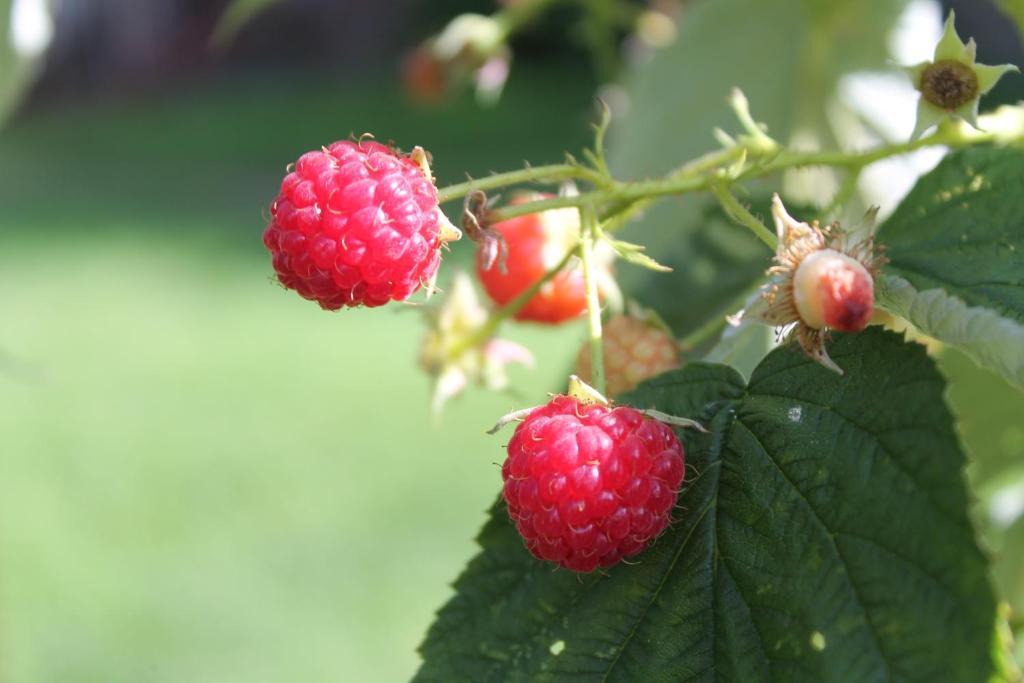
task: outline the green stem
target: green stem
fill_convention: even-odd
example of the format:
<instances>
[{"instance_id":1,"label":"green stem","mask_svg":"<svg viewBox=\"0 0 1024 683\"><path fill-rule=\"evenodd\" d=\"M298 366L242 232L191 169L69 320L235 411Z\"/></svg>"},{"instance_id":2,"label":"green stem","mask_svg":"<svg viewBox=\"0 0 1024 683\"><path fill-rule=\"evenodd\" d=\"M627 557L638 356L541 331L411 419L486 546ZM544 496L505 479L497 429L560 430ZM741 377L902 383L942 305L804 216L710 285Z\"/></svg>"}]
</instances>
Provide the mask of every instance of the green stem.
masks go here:
<instances>
[{"instance_id":1,"label":"green stem","mask_svg":"<svg viewBox=\"0 0 1024 683\"><path fill-rule=\"evenodd\" d=\"M929 146L944 145L957 148L993 140L995 135L983 133L970 133L965 135L957 124L945 122L935 132L928 136L906 142L885 144L867 151L856 153L847 153L840 151L816 151L802 152L785 150L770 162L759 167L754 167L741 175L741 179L765 175L790 168L820 166L838 167L859 170L880 160L909 153Z\"/></svg>"},{"instance_id":2,"label":"green stem","mask_svg":"<svg viewBox=\"0 0 1024 683\"><path fill-rule=\"evenodd\" d=\"M613 182L605 187L574 196L552 198L502 207L490 213L490 219L495 222L546 210L587 205L598 206L609 204L624 206L657 197L711 189L712 185L733 182L721 176L725 166L738 160L748 149L738 146L704 155L662 178L631 182ZM984 133L963 133L954 125L942 126L933 134L915 141L886 145L864 152L851 154L835 151L813 152L783 151L772 155L771 160L752 164L733 180L747 180L766 176L793 168L824 166L860 169L880 160L914 151L928 146L945 145L956 148L991 140L994 136Z\"/></svg>"},{"instance_id":3,"label":"green stem","mask_svg":"<svg viewBox=\"0 0 1024 683\"><path fill-rule=\"evenodd\" d=\"M512 185L534 182L556 182L569 179L580 179L598 183L607 181L590 169L575 164L552 164L492 175L481 179L474 179L442 188L438 192L438 202L443 203L460 198L472 191L479 190L485 191Z\"/></svg>"},{"instance_id":4,"label":"green stem","mask_svg":"<svg viewBox=\"0 0 1024 683\"><path fill-rule=\"evenodd\" d=\"M513 205L505 206L490 213L489 218L493 223L520 216L559 208L576 207L614 202L628 205L643 200L663 196L686 193L707 188L713 179L709 176L688 175L670 176L662 179L631 182L619 182L605 189L601 189L573 196L564 196Z\"/></svg>"},{"instance_id":5,"label":"green stem","mask_svg":"<svg viewBox=\"0 0 1024 683\"><path fill-rule=\"evenodd\" d=\"M753 292L761 288L760 283L754 287L746 289L738 296L729 302L718 314L713 316L698 328L678 341L679 348L684 351L690 351L711 338L728 324L726 317L745 307Z\"/></svg>"},{"instance_id":6,"label":"green stem","mask_svg":"<svg viewBox=\"0 0 1024 683\"><path fill-rule=\"evenodd\" d=\"M601 312L594 261L594 254L596 243L596 220L593 207L585 205L580 207L581 233L580 253L586 293L589 343L591 356L591 385L602 395L606 394L605 372L604 368Z\"/></svg>"},{"instance_id":7,"label":"green stem","mask_svg":"<svg viewBox=\"0 0 1024 683\"><path fill-rule=\"evenodd\" d=\"M678 341L679 348L684 351L689 351L695 348L705 341L713 336L727 324L724 316L719 315L711 318L704 323L698 328Z\"/></svg>"},{"instance_id":8,"label":"green stem","mask_svg":"<svg viewBox=\"0 0 1024 683\"><path fill-rule=\"evenodd\" d=\"M451 357L457 357L467 350L485 342L493 336L502 322L518 313L538 292L541 288L567 266L573 257L577 254L578 248L574 247L567 252L557 264L550 269L537 281L504 306L492 312L485 323L472 334L464 338L451 352Z\"/></svg>"},{"instance_id":9,"label":"green stem","mask_svg":"<svg viewBox=\"0 0 1024 683\"><path fill-rule=\"evenodd\" d=\"M711 185L712 190L726 214L738 223L749 229L774 252L777 248L777 237L760 220L750 213L724 185Z\"/></svg>"}]
</instances>

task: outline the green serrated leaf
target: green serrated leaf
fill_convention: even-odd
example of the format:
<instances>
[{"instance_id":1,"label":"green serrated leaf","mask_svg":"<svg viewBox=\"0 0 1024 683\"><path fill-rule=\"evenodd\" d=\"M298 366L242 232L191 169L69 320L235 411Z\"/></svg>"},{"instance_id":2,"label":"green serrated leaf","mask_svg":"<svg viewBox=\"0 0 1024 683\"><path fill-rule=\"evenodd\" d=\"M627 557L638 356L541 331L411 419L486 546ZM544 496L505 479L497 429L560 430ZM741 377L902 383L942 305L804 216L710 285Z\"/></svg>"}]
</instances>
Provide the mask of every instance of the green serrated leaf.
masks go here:
<instances>
[{"instance_id":1,"label":"green serrated leaf","mask_svg":"<svg viewBox=\"0 0 1024 683\"><path fill-rule=\"evenodd\" d=\"M836 338L829 352L848 371L844 377L831 373L789 348L774 350L756 369L748 386L730 367L697 363L650 381L623 400L633 405L700 419L712 433L684 432L688 474L674 525L633 566L621 565L606 573L580 577L531 559L499 502L479 538L482 549L455 584L456 594L440 613L421 649L425 660L418 681L777 681L822 683L878 680L975 682L998 672L997 613L983 558L966 514L968 499L962 475L963 459L943 397L944 382L921 346L904 343L896 334L873 328L861 334Z\"/></svg>"},{"instance_id":2,"label":"green serrated leaf","mask_svg":"<svg viewBox=\"0 0 1024 683\"><path fill-rule=\"evenodd\" d=\"M621 255L628 252L635 252L642 251L646 248L642 245L619 240L615 240L604 234L602 236L606 239L615 251Z\"/></svg>"},{"instance_id":3,"label":"green serrated leaf","mask_svg":"<svg viewBox=\"0 0 1024 683\"><path fill-rule=\"evenodd\" d=\"M619 257L628 262L648 269L660 272L671 272L672 269L661 264L652 258L643 253L645 248L641 245L631 243L618 240L607 239L607 241L618 255Z\"/></svg>"},{"instance_id":4,"label":"green serrated leaf","mask_svg":"<svg viewBox=\"0 0 1024 683\"><path fill-rule=\"evenodd\" d=\"M961 300L941 289L935 289L919 292L908 282L900 277L888 275L878 279L876 294L879 304L891 312L907 320L929 336L962 349L979 364L994 370L1016 386L1024 388L1024 325L1002 317L989 309L977 306L969 307Z\"/></svg>"},{"instance_id":5,"label":"green serrated leaf","mask_svg":"<svg viewBox=\"0 0 1024 683\"><path fill-rule=\"evenodd\" d=\"M924 176L878 232L880 241L886 246L890 262L879 284L879 302L935 338L961 348L980 363L998 371L1011 382L1024 388L1024 193L1019 191L1024 181L1024 151L1001 148L979 148L952 153L930 173Z\"/></svg>"}]
</instances>

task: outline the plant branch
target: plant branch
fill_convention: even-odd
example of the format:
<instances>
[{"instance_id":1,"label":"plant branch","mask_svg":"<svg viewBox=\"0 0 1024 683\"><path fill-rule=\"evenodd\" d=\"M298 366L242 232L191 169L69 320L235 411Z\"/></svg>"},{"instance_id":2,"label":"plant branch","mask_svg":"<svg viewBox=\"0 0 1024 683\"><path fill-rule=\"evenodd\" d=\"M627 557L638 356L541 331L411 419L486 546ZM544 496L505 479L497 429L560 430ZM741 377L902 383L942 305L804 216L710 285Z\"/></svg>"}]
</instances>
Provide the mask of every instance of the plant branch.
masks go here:
<instances>
[{"instance_id":1,"label":"plant branch","mask_svg":"<svg viewBox=\"0 0 1024 683\"><path fill-rule=\"evenodd\" d=\"M744 206L738 200L725 186L716 184L711 186L711 190L715 195L726 214L735 221L747 228L773 251L777 250L777 236L770 230Z\"/></svg>"},{"instance_id":2,"label":"plant branch","mask_svg":"<svg viewBox=\"0 0 1024 683\"><path fill-rule=\"evenodd\" d=\"M728 324L728 316L745 307L753 294L761 289L761 285L759 284L743 291L715 315L677 342L678 347L685 352L692 350L715 335Z\"/></svg>"},{"instance_id":3,"label":"plant branch","mask_svg":"<svg viewBox=\"0 0 1024 683\"><path fill-rule=\"evenodd\" d=\"M716 315L706 321L699 327L678 341L677 346L684 352L689 352L707 340L711 338L727 325L727 321L724 315Z\"/></svg>"},{"instance_id":4,"label":"plant branch","mask_svg":"<svg viewBox=\"0 0 1024 683\"><path fill-rule=\"evenodd\" d=\"M994 133L966 132L957 124L951 123L940 126L933 134L913 141L883 145L863 152L819 151L806 152L786 150L765 154L763 150L753 149L740 144L699 157L661 178L631 182L613 181L606 186L574 196L552 198L502 207L492 212L489 217L493 222L552 209L589 205L603 208L598 213L604 218L613 216L639 202L663 196L684 194L696 191L709 190L716 184L728 187L732 182L764 177L789 169L816 166L828 166L858 170L883 159L908 153L926 147L940 145L958 148L995 140ZM754 161L743 170L729 172L729 167L744 162L749 154Z\"/></svg>"},{"instance_id":5,"label":"plant branch","mask_svg":"<svg viewBox=\"0 0 1024 683\"><path fill-rule=\"evenodd\" d=\"M604 363L603 358L603 347L601 313L596 274L594 268L594 254L597 238L597 227L593 207L585 205L580 207L581 233L580 253L586 293L589 343L591 356L591 385L602 395L606 394Z\"/></svg>"},{"instance_id":6,"label":"plant branch","mask_svg":"<svg viewBox=\"0 0 1024 683\"><path fill-rule=\"evenodd\" d=\"M473 191L478 190L486 191L512 185L534 182L555 182L571 179L585 180L599 184L608 180L603 178L597 172L578 164L566 163L524 168L520 170L491 175L480 179L472 179L442 188L438 192L438 202L443 203L460 198Z\"/></svg>"}]
</instances>

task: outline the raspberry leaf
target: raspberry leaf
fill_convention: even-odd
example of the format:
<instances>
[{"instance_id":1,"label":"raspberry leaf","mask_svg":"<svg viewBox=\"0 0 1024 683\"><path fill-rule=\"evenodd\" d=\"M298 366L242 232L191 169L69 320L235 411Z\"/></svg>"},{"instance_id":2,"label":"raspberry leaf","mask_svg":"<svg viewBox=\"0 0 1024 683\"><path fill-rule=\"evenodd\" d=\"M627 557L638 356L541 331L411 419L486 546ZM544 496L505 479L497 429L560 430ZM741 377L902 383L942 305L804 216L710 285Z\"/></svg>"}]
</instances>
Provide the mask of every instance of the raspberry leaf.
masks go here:
<instances>
[{"instance_id":1,"label":"raspberry leaf","mask_svg":"<svg viewBox=\"0 0 1024 683\"><path fill-rule=\"evenodd\" d=\"M898 335L873 328L858 335L838 337L829 350L848 369L846 376L834 375L788 347L769 353L746 385L736 371L721 365L693 364L646 383L622 402L700 419L711 433L683 431L689 466L675 524L633 565L618 565L606 574L575 575L531 559L499 503L479 536L482 549L455 584L456 594L440 613L421 649L425 660L416 680L798 681L913 680L978 681L996 675L1002 667L995 600L966 510L968 499L962 473L964 461L943 396L945 383L921 346L904 343Z\"/></svg>"},{"instance_id":2,"label":"raspberry leaf","mask_svg":"<svg viewBox=\"0 0 1024 683\"><path fill-rule=\"evenodd\" d=\"M1006 148L976 148L950 154L935 170L923 177L895 212L877 232L891 260L879 285L879 303L936 339L960 347L977 362L994 370L1019 387L1024 387L1024 195L1019 190L1024 180L1024 151Z\"/></svg>"}]
</instances>

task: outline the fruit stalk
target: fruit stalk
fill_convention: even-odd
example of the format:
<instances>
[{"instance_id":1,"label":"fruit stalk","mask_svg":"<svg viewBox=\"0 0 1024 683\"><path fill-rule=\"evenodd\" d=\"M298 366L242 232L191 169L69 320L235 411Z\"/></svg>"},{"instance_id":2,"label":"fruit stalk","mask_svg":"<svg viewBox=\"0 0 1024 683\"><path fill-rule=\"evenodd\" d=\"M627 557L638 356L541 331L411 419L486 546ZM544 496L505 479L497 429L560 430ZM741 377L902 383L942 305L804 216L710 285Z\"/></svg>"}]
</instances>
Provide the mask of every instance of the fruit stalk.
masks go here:
<instances>
[{"instance_id":1,"label":"fruit stalk","mask_svg":"<svg viewBox=\"0 0 1024 683\"><path fill-rule=\"evenodd\" d=\"M711 190L718 200L722 208L728 216L741 225L747 228L773 251L777 249L777 238L764 224L746 209L730 191L724 185L712 185Z\"/></svg>"},{"instance_id":2,"label":"fruit stalk","mask_svg":"<svg viewBox=\"0 0 1024 683\"><path fill-rule=\"evenodd\" d=\"M580 207L581 231L581 241L579 249L584 278L587 304L588 330L591 359L592 385L603 396L606 392L606 387L603 350L601 312L596 274L594 268L594 251L596 244L596 219L593 207L586 205Z\"/></svg>"}]
</instances>

